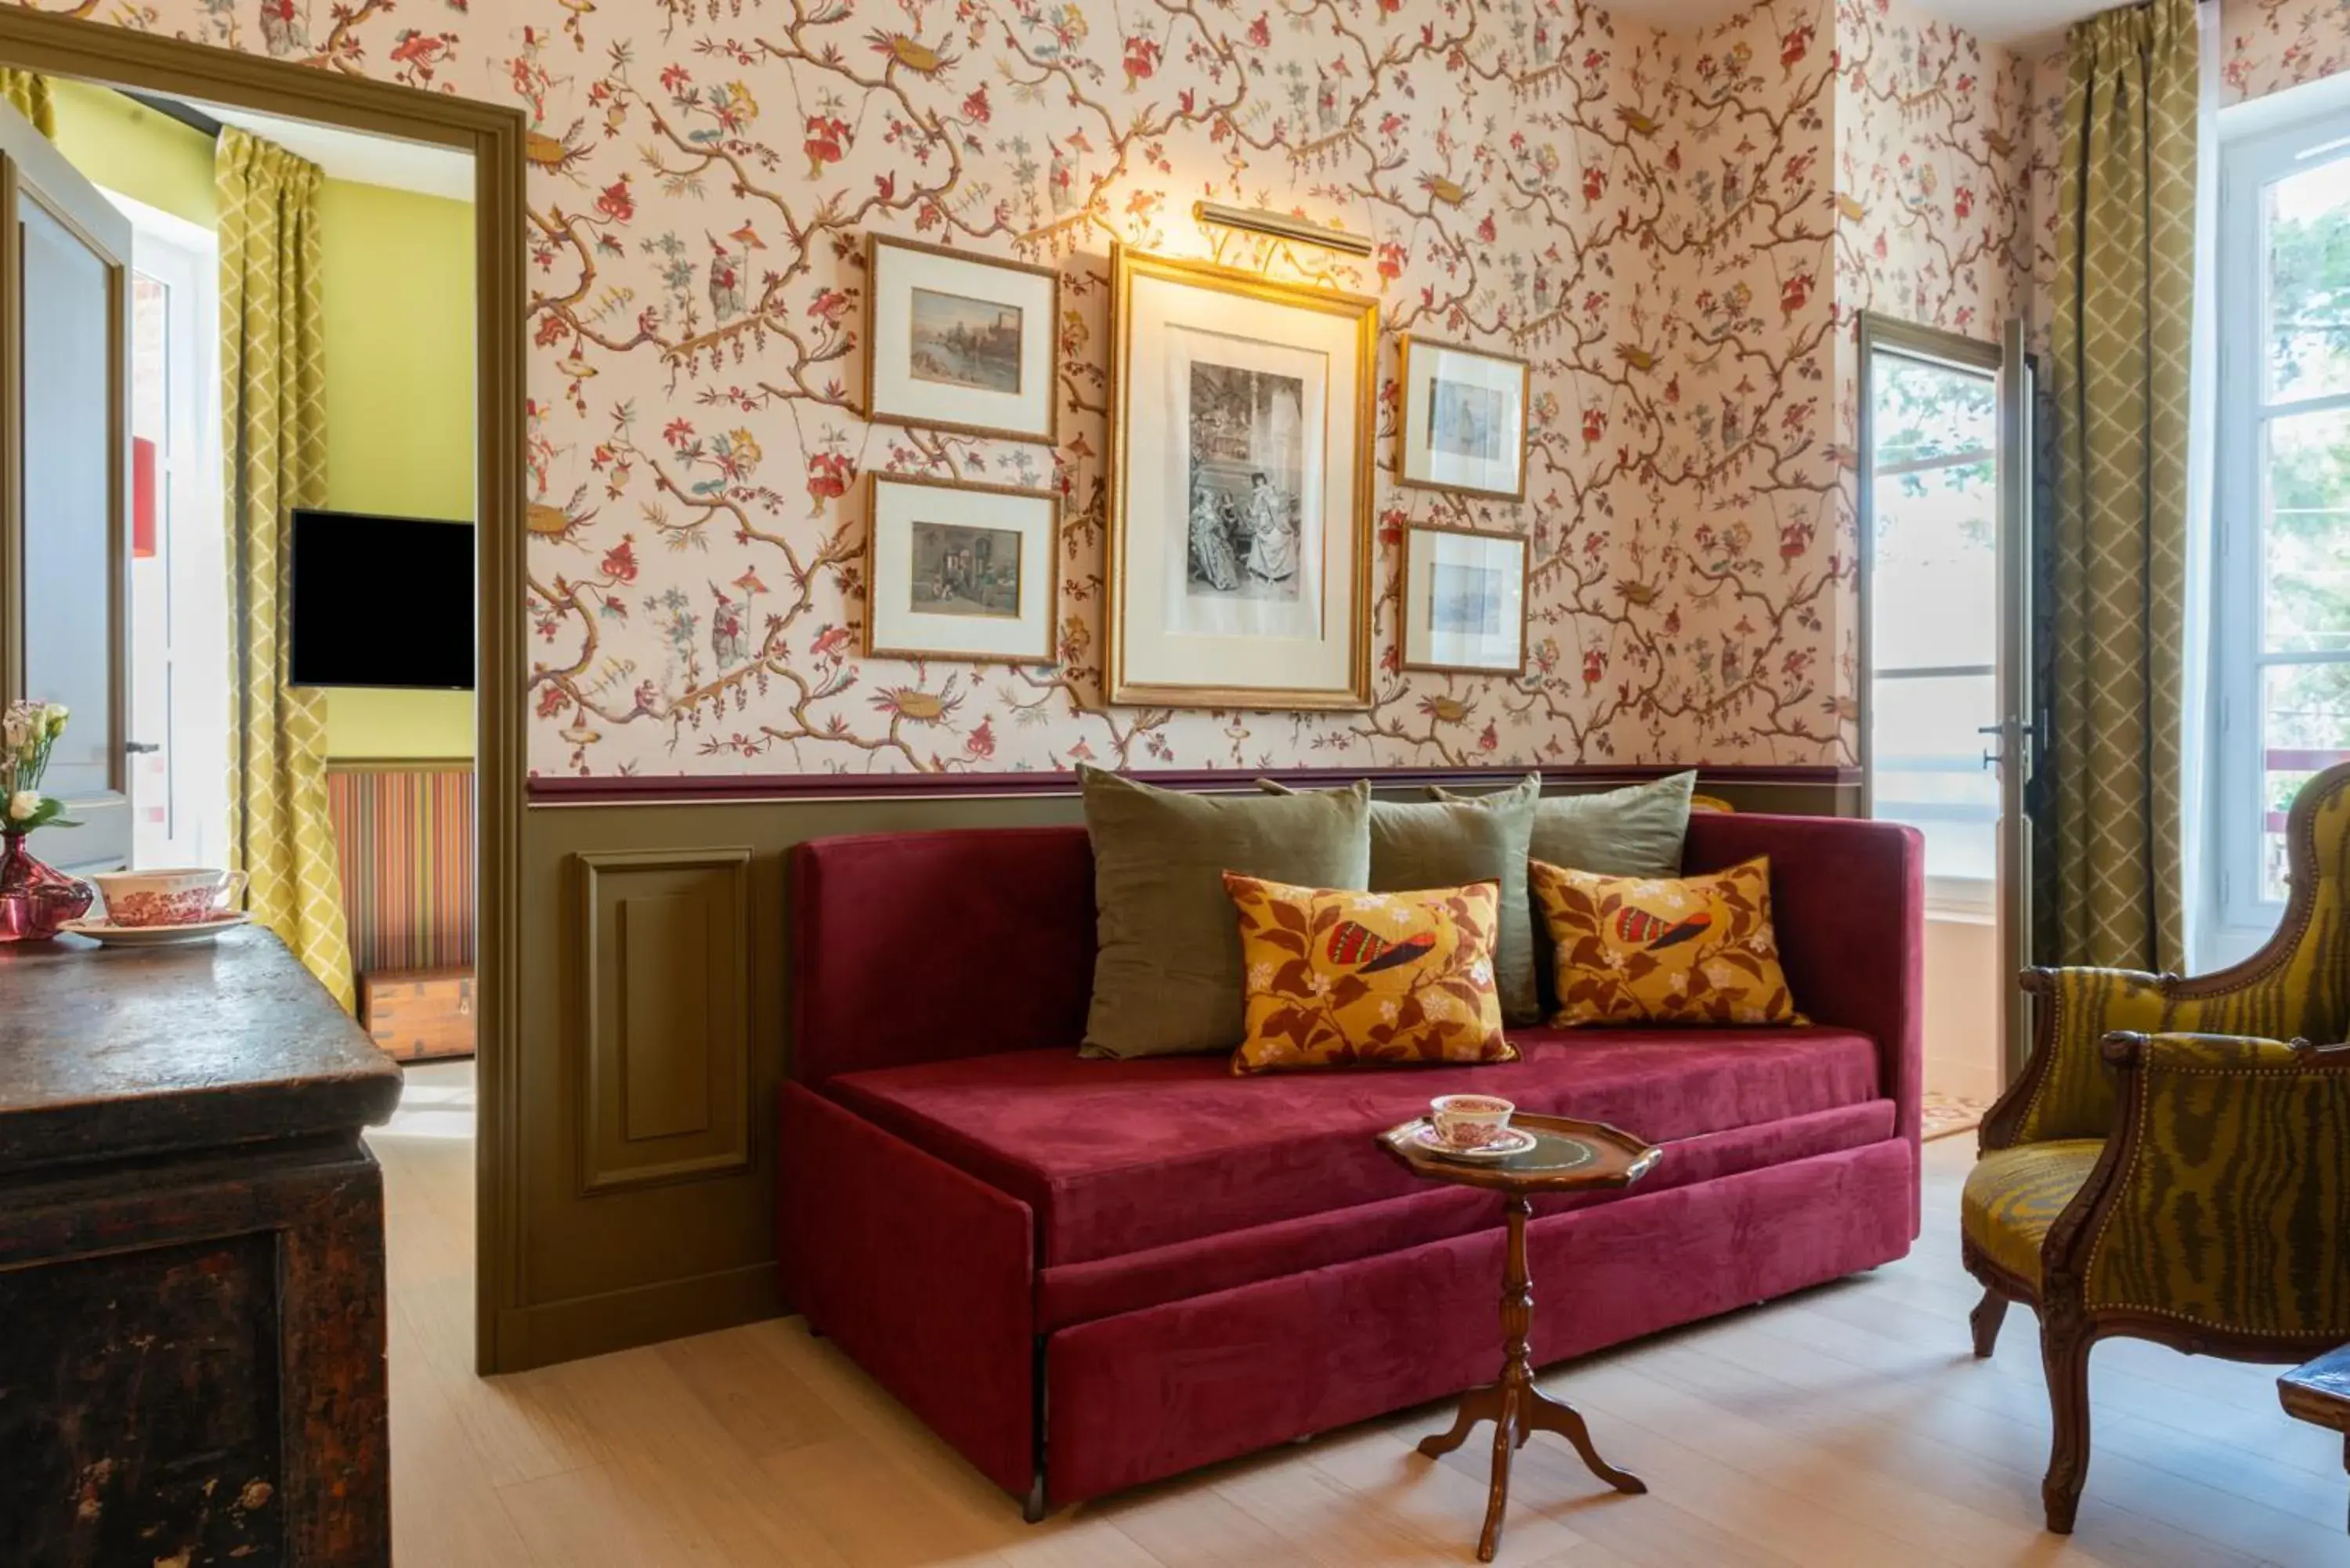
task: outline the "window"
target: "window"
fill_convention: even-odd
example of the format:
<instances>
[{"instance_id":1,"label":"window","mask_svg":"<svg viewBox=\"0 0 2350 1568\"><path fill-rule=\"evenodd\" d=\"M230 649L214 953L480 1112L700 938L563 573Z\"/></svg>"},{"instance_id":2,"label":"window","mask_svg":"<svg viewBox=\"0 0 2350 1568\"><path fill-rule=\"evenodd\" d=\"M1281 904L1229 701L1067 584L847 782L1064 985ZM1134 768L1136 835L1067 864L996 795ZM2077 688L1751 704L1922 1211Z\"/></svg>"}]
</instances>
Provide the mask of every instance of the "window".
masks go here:
<instances>
[{"instance_id":1,"label":"window","mask_svg":"<svg viewBox=\"0 0 2350 1568\"><path fill-rule=\"evenodd\" d=\"M1941 913L1988 916L1992 910L1998 865L1999 777L1985 763L1985 732L1999 718L1998 391L1995 349L1983 348L1989 364L1961 364L1878 346L1868 354L1871 490L1865 608L1870 618L1867 761L1872 815L1917 826L1925 837L1929 902Z\"/></svg>"},{"instance_id":2,"label":"window","mask_svg":"<svg viewBox=\"0 0 2350 1568\"><path fill-rule=\"evenodd\" d=\"M2221 156L2218 429L2214 492L2213 742L2210 751L2211 960L2226 961L2258 945L2281 919L2285 889L2284 816L2301 784L2319 770L2350 757L2350 116L2337 112L2228 143Z\"/></svg>"}]
</instances>

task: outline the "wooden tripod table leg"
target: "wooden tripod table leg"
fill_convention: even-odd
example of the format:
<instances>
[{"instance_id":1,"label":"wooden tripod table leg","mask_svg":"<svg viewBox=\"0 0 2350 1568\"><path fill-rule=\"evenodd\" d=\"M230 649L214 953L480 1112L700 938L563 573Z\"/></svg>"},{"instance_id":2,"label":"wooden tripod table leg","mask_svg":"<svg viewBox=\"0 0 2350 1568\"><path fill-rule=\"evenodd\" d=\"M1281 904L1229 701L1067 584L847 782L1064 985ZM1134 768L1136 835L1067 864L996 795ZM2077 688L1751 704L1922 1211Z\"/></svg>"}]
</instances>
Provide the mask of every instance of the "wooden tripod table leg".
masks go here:
<instances>
[{"instance_id":1,"label":"wooden tripod table leg","mask_svg":"<svg viewBox=\"0 0 2350 1568\"><path fill-rule=\"evenodd\" d=\"M1507 1245L1502 1311L1505 1344L1500 1381L1463 1394L1451 1429L1421 1440L1418 1451L1432 1459L1459 1448L1480 1421L1495 1423L1488 1505L1478 1549L1480 1562L1492 1562L1497 1552L1505 1510L1513 1452L1535 1430L1553 1432L1570 1442L1593 1473L1623 1493L1646 1493L1646 1485L1637 1476L1609 1465L1597 1453L1583 1417L1570 1406L1546 1397L1534 1386L1529 1344L1533 1298L1525 1243L1525 1223L1532 1207L1529 1197L1513 1193L1505 1199Z\"/></svg>"}]
</instances>

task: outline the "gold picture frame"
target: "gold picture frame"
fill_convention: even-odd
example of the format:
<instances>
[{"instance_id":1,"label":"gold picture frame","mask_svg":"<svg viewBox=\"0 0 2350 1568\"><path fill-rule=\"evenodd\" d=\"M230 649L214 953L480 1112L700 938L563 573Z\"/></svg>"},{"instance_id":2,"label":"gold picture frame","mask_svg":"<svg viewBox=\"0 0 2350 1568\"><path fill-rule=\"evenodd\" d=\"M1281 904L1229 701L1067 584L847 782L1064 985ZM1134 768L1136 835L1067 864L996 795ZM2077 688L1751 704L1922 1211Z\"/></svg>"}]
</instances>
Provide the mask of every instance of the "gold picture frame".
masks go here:
<instances>
[{"instance_id":1,"label":"gold picture frame","mask_svg":"<svg viewBox=\"0 0 2350 1568\"><path fill-rule=\"evenodd\" d=\"M867 232L860 350L866 419L914 429L1044 443L1056 442L1059 408L1057 346L1063 288L1058 268ZM1001 348L983 343L971 358L976 372L961 378L925 377L917 371L916 297L926 295L966 306L1021 311L1012 390L988 386L988 369L1001 369Z\"/></svg>"},{"instance_id":2,"label":"gold picture frame","mask_svg":"<svg viewBox=\"0 0 2350 1568\"><path fill-rule=\"evenodd\" d=\"M868 525L863 562L867 596L862 644L866 658L1028 665L1055 664L1062 500L1055 492L912 474L868 472L865 485ZM936 587L925 597L921 581L926 558L916 535L926 528L945 535L1014 535L1018 538L1010 607L990 606L1001 585L985 582L984 539L981 562L935 574ZM904 505L925 492L963 498L964 512L954 518L916 519ZM934 541L931 554L954 547L950 538ZM909 535L902 544L893 536L901 525ZM1021 518L1020 512L1041 511L1041 517Z\"/></svg>"},{"instance_id":3,"label":"gold picture frame","mask_svg":"<svg viewBox=\"0 0 2350 1568\"><path fill-rule=\"evenodd\" d=\"M1399 400L1392 473L1399 485L1451 493L1480 496L1516 503L1525 495L1531 399L1531 366L1523 358L1405 333L1399 339L1398 371ZM1506 400L1508 406L1500 412L1497 445L1507 448L1507 483L1499 483L1495 476L1503 456L1478 457L1464 452L1439 452L1430 444L1438 415L1431 395L1419 389L1414 362L1416 353L1421 368L1432 370L1449 359L1479 372L1468 390Z\"/></svg>"},{"instance_id":4,"label":"gold picture frame","mask_svg":"<svg viewBox=\"0 0 2350 1568\"><path fill-rule=\"evenodd\" d=\"M1498 533L1437 524L1410 524L1405 527L1400 543L1397 624L1400 669L1437 672L1518 676L1524 672L1532 587L1530 542L1523 535ZM1466 540L1491 549L1514 551L1517 560L1512 581L1499 587L1514 587L1514 597L1503 591L1491 609L1493 618L1507 625L1514 652L1503 657L1497 652L1501 631L1473 633L1464 626L1438 627L1433 613L1437 608L1429 565L1470 563L1434 563L1431 556L1450 540ZM1425 542L1430 560L1417 573L1413 566ZM1493 657L1481 659L1473 656L1481 649L1493 650Z\"/></svg>"},{"instance_id":5,"label":"gold picture frame","mask_svg":"<svg viewBox=\"0 0 2350 1568\"><path fill-rule=\"evenodd\" d=\"M1107 697L1114 703L1172 708L1340 711L1367 709L1372 700L1371 611L1378 307L1377 299L1113 245L1104 624ZM1159 380L1140 424L1133 417L1146 376Z\"/></svg>"}]
</instances>

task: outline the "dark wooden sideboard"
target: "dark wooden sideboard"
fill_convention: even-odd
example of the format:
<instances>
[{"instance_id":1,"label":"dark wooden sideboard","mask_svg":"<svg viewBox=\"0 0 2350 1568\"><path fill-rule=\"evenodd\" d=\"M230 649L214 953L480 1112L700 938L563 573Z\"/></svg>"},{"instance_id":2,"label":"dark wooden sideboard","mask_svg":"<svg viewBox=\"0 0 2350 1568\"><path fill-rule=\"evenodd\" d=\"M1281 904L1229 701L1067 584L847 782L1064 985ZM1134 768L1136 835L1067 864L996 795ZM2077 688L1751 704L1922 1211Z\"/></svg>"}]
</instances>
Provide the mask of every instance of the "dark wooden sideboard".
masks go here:
<instances>
[{"instance_id":1,"label":"dark wooden sideboard","mask_svg":"<svg viewBox=\"0 0 2350 1568\"><path fill-rule=\"evenodd\" d=\"M204 948L100 951L81 939L0 949L0 1563L14 1568L355 1567L390 1563L384 1241L380 1172L359 1134L393 1111L400 1073L273 937L244 929Z\"/></svg>"}]
</instances>

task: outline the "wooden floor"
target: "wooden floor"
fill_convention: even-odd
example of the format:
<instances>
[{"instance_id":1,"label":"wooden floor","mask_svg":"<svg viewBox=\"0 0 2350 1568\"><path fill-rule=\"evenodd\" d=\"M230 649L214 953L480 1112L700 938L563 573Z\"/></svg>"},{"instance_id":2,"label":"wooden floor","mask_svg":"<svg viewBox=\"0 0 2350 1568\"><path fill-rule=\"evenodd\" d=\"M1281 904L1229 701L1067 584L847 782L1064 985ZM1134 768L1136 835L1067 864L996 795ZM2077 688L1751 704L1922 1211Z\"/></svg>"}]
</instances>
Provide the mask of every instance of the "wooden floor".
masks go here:
<instances>
[{"instance_id":1,"label":"wooden floor","mask_svg":"<svg viewBox=\"0 0 2350 1568\"><path fill-rule=\"evenodd\" d=\"M807 1564L826 1568L1229 1568L1471 1563L1484 1498L1482 1440L1432 1464L1410 1449L1446 1413L1427 1407L1086 1506L1036 1527L835 1351L788 1319L486 1382L471 1375L471 1103L463 1075L442 1070L374 1141L387 1170L391 1247L395 1541L400 1568L706 1568ZM2192 1358L2134 1342L2101 1345L2095 1359L2095 1454L2074 1537L2043 1533L2036 1501L2048 1426L2031 1318L2013 1313L1994 1361L1970 1359L1964 1314L1976 1294L1956 1264L1955 1207L1972 1138L1928 1146L1927 1232L1910 1260L1871 1274L1565 1366L1544 1385L1585 1409L1605 1454L1648 1479L1650 1495L1623 1499L1595 1483L1564 1446L1540 1436L1522 1455L1501 1562L1567 1568L1887 1568L1890 1565L2108 1564L2115 1568L2350 1568L2339 1440L2281 1414L2271 1370Z\"/></svg>"}]
</instances>

